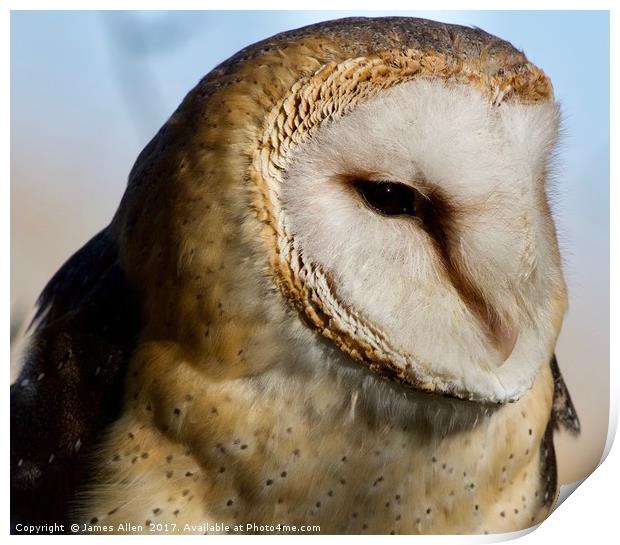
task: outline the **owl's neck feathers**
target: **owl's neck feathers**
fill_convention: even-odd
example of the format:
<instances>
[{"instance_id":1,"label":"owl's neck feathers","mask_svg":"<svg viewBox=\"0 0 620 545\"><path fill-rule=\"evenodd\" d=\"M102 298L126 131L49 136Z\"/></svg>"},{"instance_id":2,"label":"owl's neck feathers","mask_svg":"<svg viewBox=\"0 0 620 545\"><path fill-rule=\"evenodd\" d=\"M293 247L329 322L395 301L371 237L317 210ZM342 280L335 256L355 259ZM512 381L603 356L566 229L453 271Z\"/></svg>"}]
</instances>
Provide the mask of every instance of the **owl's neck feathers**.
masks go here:
<instances>
[{"instance_id":1,"label":"owl's neck feathers","mask_svg":"<svg viewBox=\"0 0 620 545\"><path fill-rule=\"evenodd\" d=\"M291 312L274 302L270 321L251 321L248 316L227 320L223 304L220 317L208 323L211 348L201 356L171 341L148 341L138 350L128 382L128 411L105 454L111 458L122 451L130 452L137 441L148 454L158 494L152 493L158 510L165 496L181 502L185 494L202 499L207 521L274 523L281 521L321 524L322 531L355 532L374 528L379 534L396 529L405 533L454 531L463 517L470 532L503 531L531 526L543 513L539 452L551 405L552 383L549 371L545 366L530 392L516 403L491 407L429 394L410 392L376 377L301 324ZM195 516L186 505L173 517L165 511L176 523ZM472 519L469 511L480 511L480 517ZM184 474L193 478L179 481ZM130 466L128 471L144 471ZM175 477L164 478L173 470Z\"/></svg>"}]
</instances>

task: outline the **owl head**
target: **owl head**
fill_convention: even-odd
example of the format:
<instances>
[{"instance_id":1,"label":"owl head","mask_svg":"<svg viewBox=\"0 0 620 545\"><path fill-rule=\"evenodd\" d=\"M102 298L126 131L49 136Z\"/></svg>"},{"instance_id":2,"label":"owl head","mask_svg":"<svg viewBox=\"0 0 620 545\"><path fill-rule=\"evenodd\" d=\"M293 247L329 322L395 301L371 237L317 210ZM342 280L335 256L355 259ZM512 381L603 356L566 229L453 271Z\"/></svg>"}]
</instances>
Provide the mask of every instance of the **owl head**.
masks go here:
<instances>
[{"instance_id":1,"label":"owl head","mask_svg":"<svg viewBox=\"0 0 620 545\"><path fill-rule=\"evenodd\" d=\"M504 402L518 399L530 388L541 365L550 360L567 303L555 231L547 196L548 173L558 132L559 112L548 77L508 43L476 29L411 18L352 18L315 25L279 35L245 49L205 76L139 158L131 174L129 188L115 221L127 271L144 295L153 337L171 332L198 351L210 334L208 353L221 361L229 356L223 338L264 335L282 320L303 320L304 326L371 372L415 390L486 402ZM273 310L275 297L286 303L286 319Z\"/></svg>"}]
</instances>

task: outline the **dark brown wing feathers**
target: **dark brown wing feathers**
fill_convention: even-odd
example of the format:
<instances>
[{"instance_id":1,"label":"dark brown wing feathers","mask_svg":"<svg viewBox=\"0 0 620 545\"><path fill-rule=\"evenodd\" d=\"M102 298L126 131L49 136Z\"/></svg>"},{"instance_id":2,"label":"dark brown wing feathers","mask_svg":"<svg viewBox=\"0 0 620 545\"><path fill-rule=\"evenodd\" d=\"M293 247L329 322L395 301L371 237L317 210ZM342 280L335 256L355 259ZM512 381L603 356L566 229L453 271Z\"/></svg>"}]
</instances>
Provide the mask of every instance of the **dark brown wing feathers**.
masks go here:
<instances>
[{"instance_id":1,"label":"dark brown wing feathers","mask_svg":"<svg viewBox=\"0 0 620 545\"><path fill-rule=\"evenodd\" d=\"M121 407L124 373L138 330L138 313L135 298L118 264L115 244L103 230L66 262L45 288L40 300L32 342L20 376L11 388L11 524L66 522L69 499L86 478L85 454L98 437L103 428L117 417Z\"/></svg>"},{"instance_id":2,"label":"dark brown wing feathers","mask_svg":"<svg viewBox=\"0 0 620 545\"><path fill-rule=\"evenodd\" d=\"M551 362L551 368L554 381L554 393L553 400L552 419L554 430L564 429L574 434L579 434L581 429L579 419L567 387L561 374L555 354Z\"/></svg>"},{"instance_id":3,"label":"dark brown wing feathers","mask_svg":"<svg viewBox=\"0 0 620 545\"><path fill-rule=\"evenodd\" d=\"M564 429L575 435L580 434L580 423L569 393L560 371L555 354L550 363L554 383L553 404L550 418L540 448L540 467L542 498L543 505L550 506L555 501L557 492L557 467L554 443L553 439L554 431Z\"/></svg>"}]
</instances>

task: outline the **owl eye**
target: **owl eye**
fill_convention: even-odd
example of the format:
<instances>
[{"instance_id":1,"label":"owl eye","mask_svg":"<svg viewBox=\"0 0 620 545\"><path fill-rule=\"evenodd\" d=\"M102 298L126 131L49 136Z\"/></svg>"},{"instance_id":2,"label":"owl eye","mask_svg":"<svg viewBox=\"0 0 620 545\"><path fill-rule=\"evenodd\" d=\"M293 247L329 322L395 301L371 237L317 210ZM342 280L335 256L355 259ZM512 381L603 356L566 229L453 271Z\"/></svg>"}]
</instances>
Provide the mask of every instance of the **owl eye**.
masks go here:
<instances>
[{"instance_id":1,"label":"owl eye","mask_svg":"<svg viewBox=\"0 0 620 545\"><path fill-rule=\"evenodd\" d=\"M377 182L371 181L355 181L354 186L363 199L366 205L374 211L382 215L391 216L406 215L420 217L424 206L427 200L419 191L407 185L402 183L382 181Z\"/></svg>"}]
</instances>

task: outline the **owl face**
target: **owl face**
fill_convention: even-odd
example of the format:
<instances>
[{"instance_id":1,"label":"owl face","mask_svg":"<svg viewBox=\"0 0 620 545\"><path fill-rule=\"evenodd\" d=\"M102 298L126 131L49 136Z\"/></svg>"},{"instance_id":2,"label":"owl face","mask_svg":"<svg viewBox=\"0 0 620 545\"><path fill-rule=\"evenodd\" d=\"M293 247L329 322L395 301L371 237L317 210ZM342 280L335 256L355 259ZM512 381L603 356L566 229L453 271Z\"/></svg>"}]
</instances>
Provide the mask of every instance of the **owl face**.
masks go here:
<instances>
[{"instance_id":1,"label":"owl face","mask_svg":"<svg viewBox=\"0 0 620 545\"><path fill-rule=\"evenodd\" d=\"M327 117L287 152L271 199L278 218L278 256L294 274L293 287L284 290L321 333L374 370L416 388L474 400L502 402L519 398L530 386L540 366L551 357L565 305L565 293L553 223L547 204L546 177L558 130L559 111L552 98L527 104L490 96L475 86L442 78L415 78L399 82L354 105L344 115Z\"/></svg>"}]
</instances>

